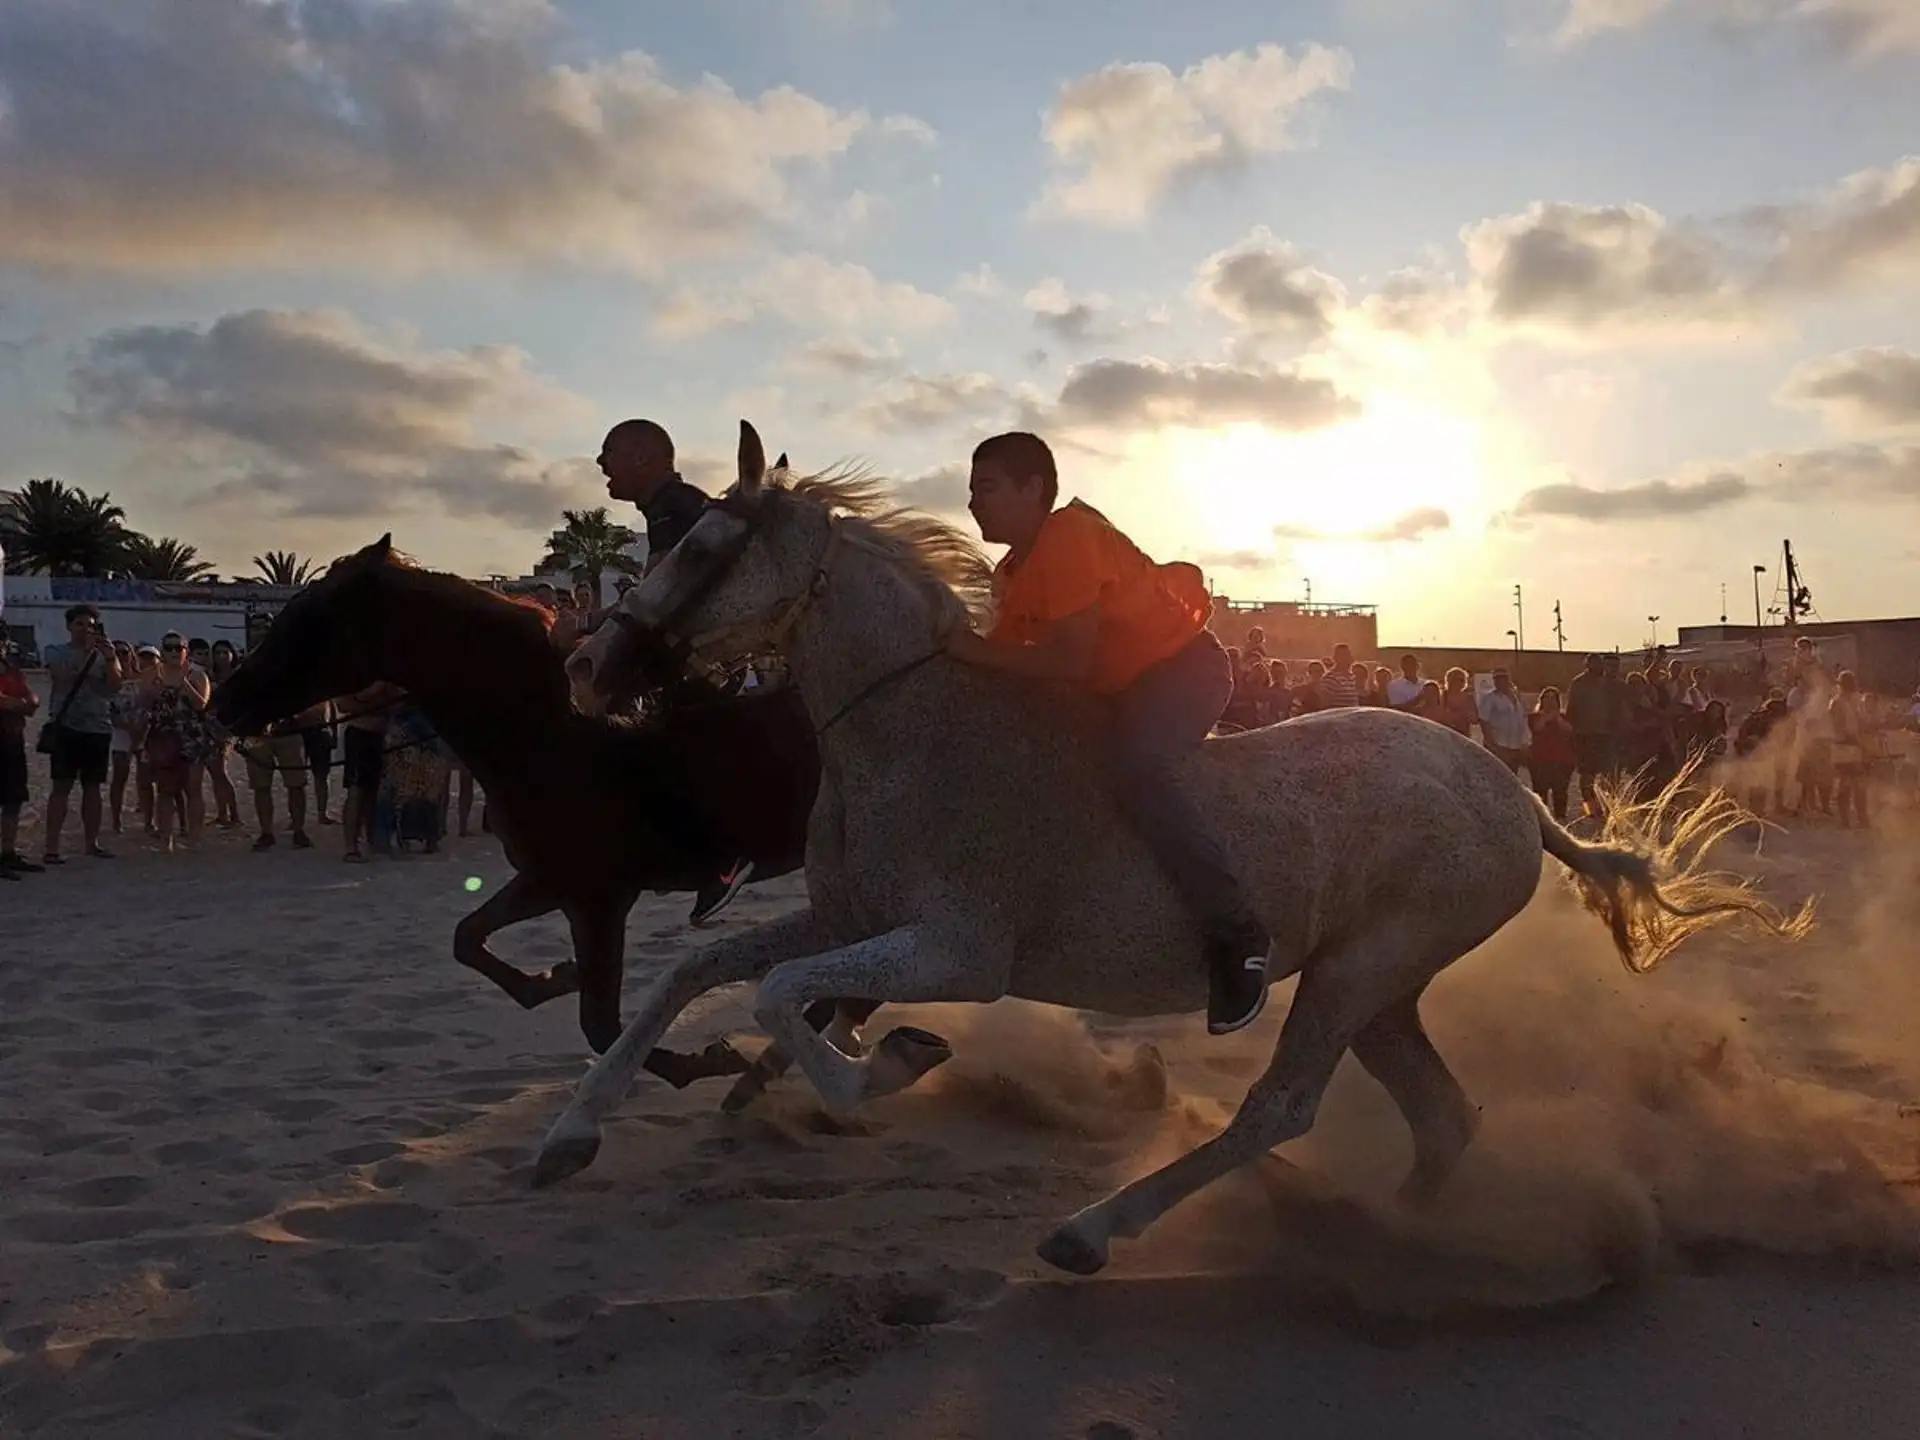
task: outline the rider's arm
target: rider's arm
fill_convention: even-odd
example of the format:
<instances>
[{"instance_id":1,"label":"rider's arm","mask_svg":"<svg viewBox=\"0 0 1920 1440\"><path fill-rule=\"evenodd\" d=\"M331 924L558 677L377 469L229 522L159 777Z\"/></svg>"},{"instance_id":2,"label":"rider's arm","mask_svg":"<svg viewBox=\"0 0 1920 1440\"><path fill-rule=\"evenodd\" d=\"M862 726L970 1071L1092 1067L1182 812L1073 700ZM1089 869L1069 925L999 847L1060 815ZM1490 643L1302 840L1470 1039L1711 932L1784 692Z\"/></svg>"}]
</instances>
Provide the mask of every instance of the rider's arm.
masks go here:
<instances>
[{"instance_id":1,"label":"rider's arm","mask_svg":"<svg viewBox=\"0 0 1920 1440\"><path fill-rule=\"evenodd\" d=\"M1082 680L1092 672L1099 636L1100 613L1098 604L1044 625L1031 644L1015 645L995 643L964 627L955 631L948 641L948 652L963 662L1043 680L1070 682Z\"/></svg>"}]
</instances>

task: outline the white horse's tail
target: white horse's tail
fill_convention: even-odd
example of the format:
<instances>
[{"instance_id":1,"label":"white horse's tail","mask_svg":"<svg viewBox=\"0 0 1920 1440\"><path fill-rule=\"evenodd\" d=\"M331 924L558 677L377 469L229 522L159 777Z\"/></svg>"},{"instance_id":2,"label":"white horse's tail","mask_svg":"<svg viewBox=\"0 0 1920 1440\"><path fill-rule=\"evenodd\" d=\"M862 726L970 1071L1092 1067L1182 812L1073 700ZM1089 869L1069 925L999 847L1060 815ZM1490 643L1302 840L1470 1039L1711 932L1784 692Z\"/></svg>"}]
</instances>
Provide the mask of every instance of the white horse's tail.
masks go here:
<instances>
[{"instance_id":1,"label":"white horse's tail","mask_svg":"<svg viewBox=\"0 0 1920 1440\"><path fill-rule=\"evenodd\" d=\"M1534 796L1544 849L1572 872L1575 888L1585 905L1606 923L1625 966L1636 974L1650 971L1695 933L1744 916L1781 939L1800 939L1811 929L1813 908L1811 900L1786 915L1756 894L1751 879L1704 868L1708 853L1721 839L1757 819L1722 789L1694 787L1697 764L1691 764L1657 793L1643 801L1634 780L1616 788L1603 781L1600 794L1606 817L1598 844L1577 840Z\"/></svg>"}]
</instances>

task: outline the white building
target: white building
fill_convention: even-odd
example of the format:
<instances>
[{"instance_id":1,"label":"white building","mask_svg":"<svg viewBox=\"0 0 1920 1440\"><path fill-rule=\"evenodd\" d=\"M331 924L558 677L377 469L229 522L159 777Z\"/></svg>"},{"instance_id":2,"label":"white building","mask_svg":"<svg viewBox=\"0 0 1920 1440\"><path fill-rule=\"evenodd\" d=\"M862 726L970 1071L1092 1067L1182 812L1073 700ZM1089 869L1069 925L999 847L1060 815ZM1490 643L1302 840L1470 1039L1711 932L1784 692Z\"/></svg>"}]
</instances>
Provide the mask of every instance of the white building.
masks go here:
<instances>
[{"instance_id":1,"label":"white building","mask_svg":"<svg viewBox=\"0 0 1920 1440\"><path fill-rule=\"evenodd\" d=\"M249 624L255 639L298 588L262 584L207 582L181 583L58 578L34 575L12 575L4 578L4 618L0 623L22 651L36 654L67 640L65 613L74 604L87 603L98 609L110 638L156 644L168 630L211 643L224 638L243 651L249 648Z\"/></svg>"}]
</instances>

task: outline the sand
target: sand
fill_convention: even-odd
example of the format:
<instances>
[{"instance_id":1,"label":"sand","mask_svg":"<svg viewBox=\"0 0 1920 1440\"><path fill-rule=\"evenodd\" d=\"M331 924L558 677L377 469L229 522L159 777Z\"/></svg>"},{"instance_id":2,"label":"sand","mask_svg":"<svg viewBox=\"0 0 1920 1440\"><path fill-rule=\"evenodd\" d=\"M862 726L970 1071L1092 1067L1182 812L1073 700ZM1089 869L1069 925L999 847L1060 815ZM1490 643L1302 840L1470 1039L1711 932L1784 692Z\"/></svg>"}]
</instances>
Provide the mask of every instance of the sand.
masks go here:
<instances>
[{"instance_id":1,"label":"sand","mask_svg":"<svg viewBox=\"0 0 1920 1440\"><path fill-rule=\"evenodd\" d=\"M331 830L317 852L246 854L244 832L170 858L140 848L0 889L0 1435L62 1437L967 1437L1906 1436L1920 1410L1920 1115L1917 843L1813 829L1772 840L1752 865L1781 898L1822 891L1827 920L1804 946L1701 943L1650 979L1623 975L1599 931L1552 885L1508 932L1442 977L1429 1003L1433 1032L1485 1113L1482 1138L1434 1216L1403 1218L1384 1199L1408 1158L1404 1131L1373 1084L1348 1063L1307 1142L1201 1196L1088 1282L1049 1273L1031 1248L1062 1215L1216 1127L1271 1045L1289 992L1252 1033L1216 1042L1192 1019L1114 1028L1020 1005L900 1011L956 1041L956 1062L848 1124L830 1121L795 1077L744 1118L718 1115L719 1083L679 1093L643 1079L590 1172L551 1192L528 1189L530 1157L586 1056L567 1001L529 1015L450 959L452 923L507 871L491 841L455 841L445 855L344 866ZM695 941L680 898L643 901L630 920L630 984ZM502 936L501 953L535 967L567 953L563 927L547 921ZM692 1013L683 1035L751 1034L743 993L729 990ZM722 923L739 928L802 903L799 883L751 889Z\"/></svg>"}]
</instances>

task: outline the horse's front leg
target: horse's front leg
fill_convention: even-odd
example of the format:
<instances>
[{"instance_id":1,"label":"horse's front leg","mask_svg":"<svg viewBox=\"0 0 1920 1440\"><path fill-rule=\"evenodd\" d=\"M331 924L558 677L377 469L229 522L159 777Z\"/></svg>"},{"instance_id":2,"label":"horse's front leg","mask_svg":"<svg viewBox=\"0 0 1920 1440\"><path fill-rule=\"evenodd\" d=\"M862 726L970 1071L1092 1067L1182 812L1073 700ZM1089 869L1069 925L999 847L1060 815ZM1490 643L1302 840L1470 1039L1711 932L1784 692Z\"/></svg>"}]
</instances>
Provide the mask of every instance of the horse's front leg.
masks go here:
<instances>
[{"instance_id":1,"label":"horse's front leg","mask_svg":"<svg viewBox=\"0 0 1920 1440\"><path fill-rule=\"evenodd\" d=\"M488 947L488 939L501 929L545 915L559 907L559 897L523 874L516 873L498 892L457 923L454 932L454 952L457 962L482 974L524 1008L531 1009L579 989L579 968L569 960L541 974L531 975L500 959Z\"/></svg>"},{"instance_id":2,"label":"horse's front leg","mask_svg":"<svg viewBox=\"0 0 1920 1440\"><path fill-rule=\"evenodd\" d=\"M581 1080L572 1099L543 1142L535 1173L535 1185L550 1184L590 1165L600 1146L600 1123L624 1097L675 1019L697 998L718 986L758 978L785 960L814 953L832 940L826 928L809 909L725 938L671 964L656 977L630 1023Z\"/></svg>"},{"instance_id":3,"label":"horse's front leg","mask_svg":"<svg viewBox=\"0 0 1920 1440\"><path fill-rule=\"evenodd\" d=\"M945 1041L913 1026L892 1030L865 1056L857 1059L840 1051L807 1023L805 1011L816 1000L844 997L883 1003L992 1002L1006 995L1011 971L1011 946L973 930L920 923L899 928L849 946L780 964L761 984L755 1007L756 1018L775 1043L793 1056L829 1110L844 1113L869 1100L903 1089L952 1055Z\"/></svg>"}]
</instances>

